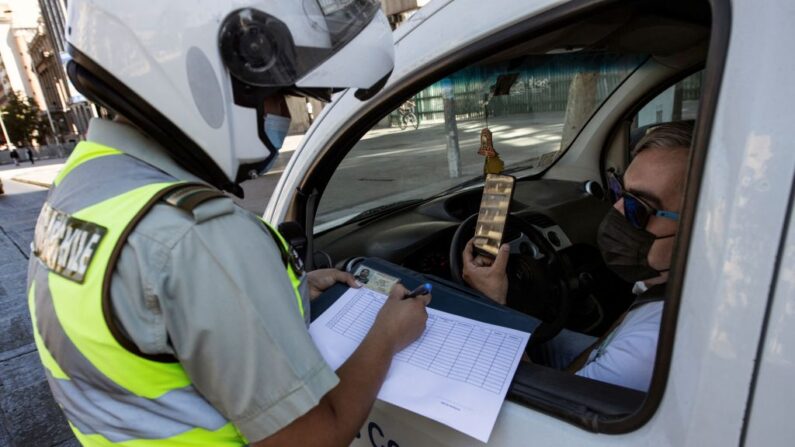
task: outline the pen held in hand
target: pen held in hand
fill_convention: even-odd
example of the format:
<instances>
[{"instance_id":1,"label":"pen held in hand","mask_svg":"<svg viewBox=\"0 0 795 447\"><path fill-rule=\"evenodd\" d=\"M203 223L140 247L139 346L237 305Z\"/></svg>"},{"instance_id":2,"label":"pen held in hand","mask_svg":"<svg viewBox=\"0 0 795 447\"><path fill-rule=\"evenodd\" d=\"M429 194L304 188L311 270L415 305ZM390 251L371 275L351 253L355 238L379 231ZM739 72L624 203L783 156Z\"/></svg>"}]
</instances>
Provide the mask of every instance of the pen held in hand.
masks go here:
<instances>
[{"instance_id":1,"label":"pen held in hand","mask_svg":"<svg viewBox=\"0 0 795 447\"><path fill-rule=\"evenodd\" d=\"M415 289L405 295L404 295L403 299L412 298L422 295L430 294L433 286L429 283L424 283Z\"/></svg>"}]
</instances>

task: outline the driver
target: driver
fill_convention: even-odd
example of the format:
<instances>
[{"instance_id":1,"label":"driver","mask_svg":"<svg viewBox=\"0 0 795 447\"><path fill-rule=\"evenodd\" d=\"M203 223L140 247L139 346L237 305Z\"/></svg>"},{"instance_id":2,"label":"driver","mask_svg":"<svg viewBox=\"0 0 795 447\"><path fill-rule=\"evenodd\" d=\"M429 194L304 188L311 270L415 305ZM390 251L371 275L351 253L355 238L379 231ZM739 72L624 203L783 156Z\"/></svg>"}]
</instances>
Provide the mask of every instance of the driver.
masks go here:
<instances>
[{"instance_id":1,"label":"driver","mask_svg":"<svg viewBox=\"0 0 795 447\"><path fill-rule=\"evenodd\" d=\"M556 337L530 352L533 361L589 378L643 391L647 390L652 376L665 290L683 198L689 149L692 137L692 125L688 123L671 123L653 127L638 143L622 181L610 172L608 176L608 187L614 203L598 228L597 243L607 266L623 279L634 284L633 291L638 298L603 336L599 338L563 329ZM463 278L471 286L498 303L505 305L508 292L507 266L509 253L509 245L503 244L495 260L473 255L473 241L469 240L463 254Z\"/></svg>"},{"instance_id":2,"label":"driver","mask_svg":"<svg viewBox=\"0 0 795 447\"><path fill-rule=\"evenodd\" d=\"M291 122L284 95L308 95L327 100L337 88L357 88L360 99L375 94L393 68L393 34L378 0L268 1L237 2L70 0L67 37L72 60L66 66L74 86L88 98L116 112L118 120L92 120L86 141L80 143L59 174L37 222L29 271L29 293L35 340L52 393L82 445L189 446L317 446L350 444L369 413L393 356L424 332L430 295L403 301L406 290L397 284L356 352L335 372L323 359L308 334L309 301L339 281L356 288L354 276L331 268L304 273L299 256L276 230L236 204L220 189L240 194L239 182L265 172L276 158Z\"/></svg>"}]
</instances>

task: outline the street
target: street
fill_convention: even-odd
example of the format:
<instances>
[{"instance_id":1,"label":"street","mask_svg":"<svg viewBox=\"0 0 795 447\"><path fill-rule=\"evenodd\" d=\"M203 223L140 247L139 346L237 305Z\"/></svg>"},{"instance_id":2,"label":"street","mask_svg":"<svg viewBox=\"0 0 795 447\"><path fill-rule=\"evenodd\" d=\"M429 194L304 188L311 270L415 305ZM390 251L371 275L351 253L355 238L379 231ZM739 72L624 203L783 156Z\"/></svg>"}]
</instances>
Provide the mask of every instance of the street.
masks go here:
<instances>
[{"instance_id":1,"label":"street","mask_svg":"<svg viewBox=\"0 0 795 447\"><path fill-rule=\"evenodd\" d=\"M0 413L5 420L8 431L0 430L0 445L14 445L25 446L52 445L62 447L79 445L74 439L62 413L52 399L33 340L31 323L25 295L27 264L34 225L40 209L47 195L46 189L9 180L18 170L3 166L0 172L5 191L5 195L0 195L0 334L4 334L0 341Z\"/></svg>"},{"instance_id":2,"label":"street","mask_svg":"<svg viewBox=\"0 0 795 447\"><path fill-rule=\"evenodd\" d=\"M449 174L445 124L441 122L422 124L418 130L402 130L391 128L370 130L347 155L334 174L320 201L316 224L322 224L382 205L408 199L427 197L483 173L484 157L477 154L480 144L480 133L485 124L480 119L458 122L461 169L459 178L452 178ZM539 157L559 148L563 117L560 113L541 114L523 114L492 118L488 127L493 133L494 146L507 167L521 163L532 162L537 166Z\"/></svg>"}]
</instances>

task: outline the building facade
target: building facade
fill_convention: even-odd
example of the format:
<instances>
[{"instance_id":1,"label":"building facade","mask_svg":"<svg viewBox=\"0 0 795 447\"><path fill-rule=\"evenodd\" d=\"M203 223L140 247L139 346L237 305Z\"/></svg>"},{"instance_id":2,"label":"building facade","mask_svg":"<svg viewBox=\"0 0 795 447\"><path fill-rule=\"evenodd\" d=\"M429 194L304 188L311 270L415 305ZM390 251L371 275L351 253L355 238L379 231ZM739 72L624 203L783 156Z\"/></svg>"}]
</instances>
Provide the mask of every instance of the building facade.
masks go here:
<instances>
[{"instance_id":1,"label":"building facade","mask_svg":"<svg viewBox=\"0 0 795 447\"><path fill-rule=\"evenodd\" d=\"M59 137L63 143L70 140L84 138L91 118L97 116L97 108L83 98L70 83L63 65L61 56L66 54L65 26L66 22L66 9L67 5L65 0L39 0L41 23L38 29L37 41L31 46L30 50L32 57L36 62L36 71L39 77L53 125L58 132L65 131Z\"/></svg>"},{"instance_id":2,"label":"building facade","mask_svg":"<svg viewBox=\"0 0 795 447\"><path fill-rule=\"evenodd\" d=\"M36 73L43 95L45 106L42 110L48 123L54 141L48 141L52 143L60 143L79 139L86 131L89 117L81 116L80 110L72 110L70 106L70 92L68 84L59 55L55 50L49 35L41 22L38 31L29 45L29 52L32 60L34 72ZM44 138L49 140L50 134Z\"/></svg>"},{"instance_id":3,"label":"building facade","mask_svg":"<svg viewBox=\"0 0 795 447\"><path fill-rule=\"evenodd\" d=\"M12 93L17 92L29 98L40 107L44 107L43 96L32 67L32 62L28 50L28 45L35 35L38 13L37 5L20 0L0 2L0 59L3 65L0 98L0 107L4 106Z\"/></svg>"}]
</instances>

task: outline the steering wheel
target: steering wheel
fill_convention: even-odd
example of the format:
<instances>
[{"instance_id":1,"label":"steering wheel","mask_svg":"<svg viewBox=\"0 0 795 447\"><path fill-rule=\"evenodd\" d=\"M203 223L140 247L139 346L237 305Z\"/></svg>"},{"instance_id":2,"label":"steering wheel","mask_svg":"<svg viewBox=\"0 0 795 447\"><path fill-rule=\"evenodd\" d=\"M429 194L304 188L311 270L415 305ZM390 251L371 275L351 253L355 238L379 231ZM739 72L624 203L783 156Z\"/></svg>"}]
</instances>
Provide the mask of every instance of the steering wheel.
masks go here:
<instances>
[{"instance_id":1,"label":"steering wheel","mask_svg":"<svg viewBox=\"0 0 795 447\"><path fill-rule=\"evenodd\" d=\"M571 304L568 283L571 269L567 261L561 257L541 232L520 217L509 214L506 220L503 240L512 247L507 270L509 285L507 306L535 317L542 321L531 337L530 344L538 344L549 340L560 332L567 321ZM452 278L462 285L469 287L462 278L463 266L462 254L466 244L473 236L478 215L474 214L463 221L457 229L451 242L449 258Z\"/></svg>"}]
</instances>

